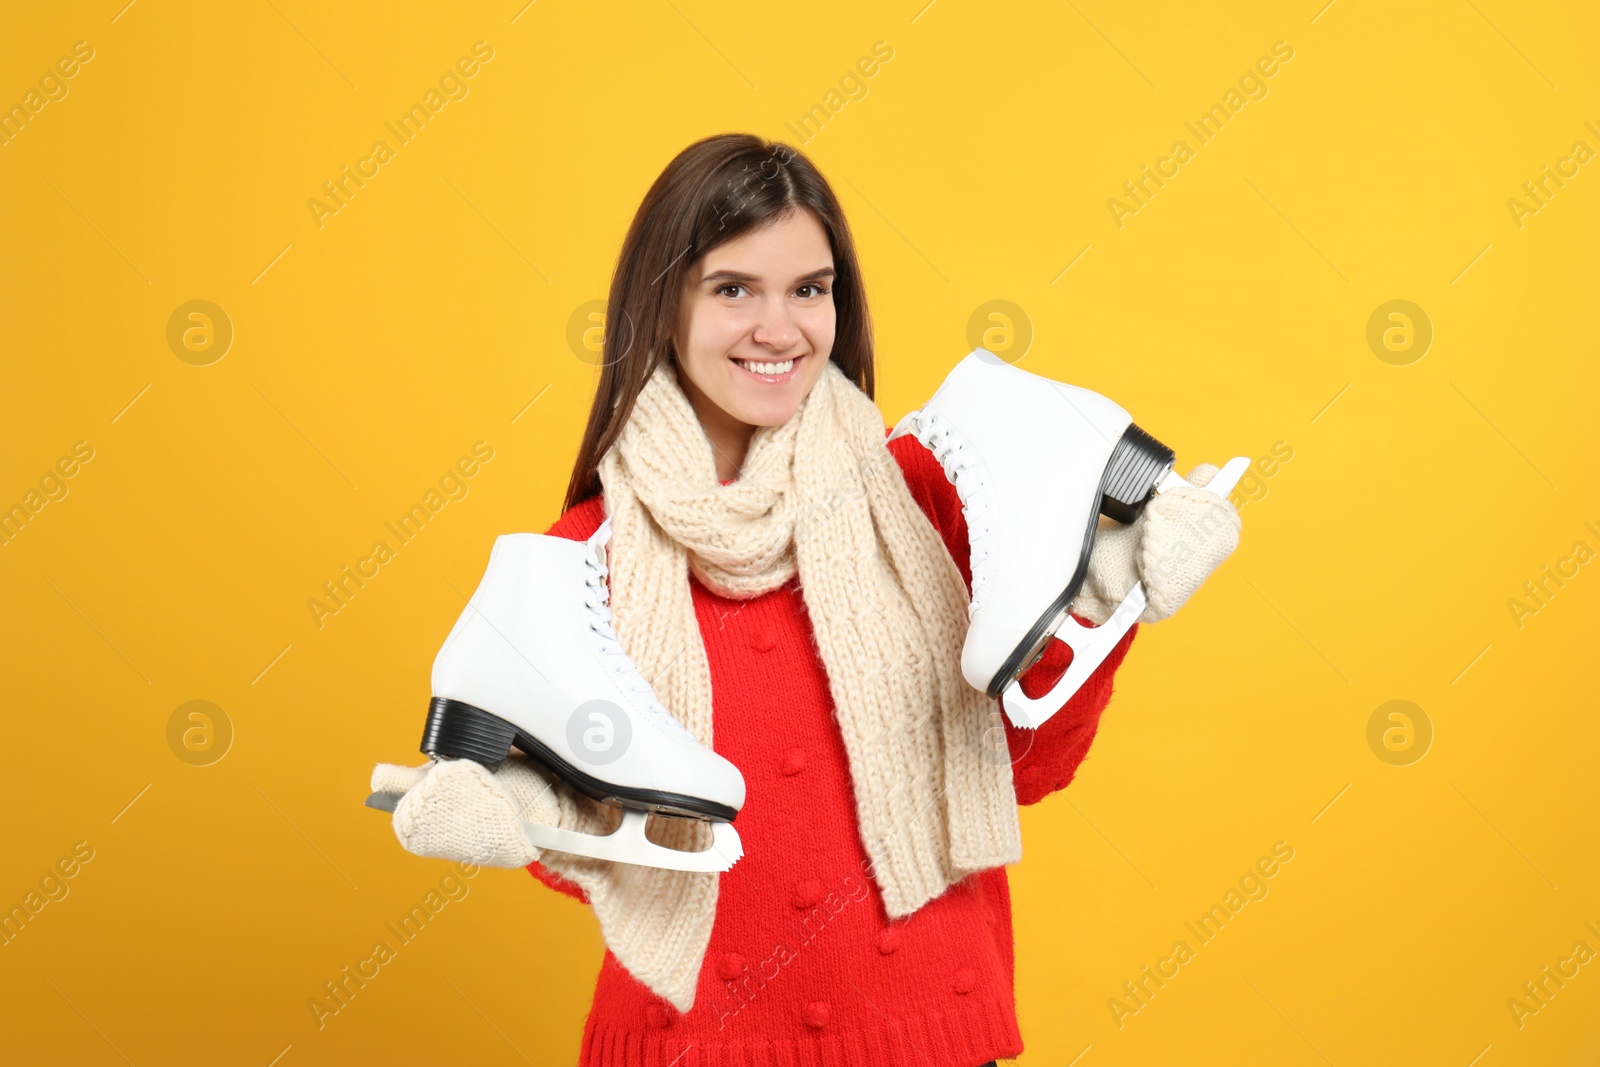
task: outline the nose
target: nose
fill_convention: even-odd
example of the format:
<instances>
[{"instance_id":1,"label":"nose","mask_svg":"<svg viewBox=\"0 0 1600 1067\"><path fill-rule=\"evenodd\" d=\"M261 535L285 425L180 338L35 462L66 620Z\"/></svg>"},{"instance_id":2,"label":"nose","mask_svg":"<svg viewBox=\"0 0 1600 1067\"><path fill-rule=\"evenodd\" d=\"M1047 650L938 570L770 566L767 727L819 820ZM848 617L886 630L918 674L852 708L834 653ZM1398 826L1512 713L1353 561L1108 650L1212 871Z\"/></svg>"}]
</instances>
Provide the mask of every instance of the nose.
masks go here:
<instances>
[{"instance_id":1,"label":"nose","mask_svg":"<svg viewBox=\"0 0 1600 1067\"><path fill-rule=\"evenodd\" d=\"M752 338L756 343L780 353L791 348L799 337L800 331L786 300L781 298L764 303L758 316Z\"/></svg>"}]
</instances>

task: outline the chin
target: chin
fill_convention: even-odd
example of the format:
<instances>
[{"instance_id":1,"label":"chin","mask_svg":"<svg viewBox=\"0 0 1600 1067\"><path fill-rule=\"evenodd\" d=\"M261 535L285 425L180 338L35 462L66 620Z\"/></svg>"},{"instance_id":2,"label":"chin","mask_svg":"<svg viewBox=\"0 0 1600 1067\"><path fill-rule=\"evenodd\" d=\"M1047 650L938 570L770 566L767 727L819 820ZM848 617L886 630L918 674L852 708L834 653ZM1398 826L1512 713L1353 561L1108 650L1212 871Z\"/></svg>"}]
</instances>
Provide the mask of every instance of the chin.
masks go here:
<instances>
[{"instance_id":1,"label":"chin","mask_svg":"<svg viewBox=\"0 0 1600 1067\"><path fill-rule=\"evenodd\" d=\"M782 384L765 384L743 379L743 370L733 370L734 380L728 384L725 395L717 400L719 406L739 421L752 426L777 426L786 423L796 412L811 389L815 387L814 367L801 364L796 377ZM805 357L806 363L814 363L815 355Z\"/></svg>"},{"instance_id":2,"label":"chin","mask_svg":"<svg viewBox=\"0 0 1600 1067\"><path fill-rule=\"evenodd\" d=\"M798 402L788 402L775 398L767 402L737 405L732 414L740 421L753 426L778 426L787 422L799 408Z\"/></svg>"}]
</instances>

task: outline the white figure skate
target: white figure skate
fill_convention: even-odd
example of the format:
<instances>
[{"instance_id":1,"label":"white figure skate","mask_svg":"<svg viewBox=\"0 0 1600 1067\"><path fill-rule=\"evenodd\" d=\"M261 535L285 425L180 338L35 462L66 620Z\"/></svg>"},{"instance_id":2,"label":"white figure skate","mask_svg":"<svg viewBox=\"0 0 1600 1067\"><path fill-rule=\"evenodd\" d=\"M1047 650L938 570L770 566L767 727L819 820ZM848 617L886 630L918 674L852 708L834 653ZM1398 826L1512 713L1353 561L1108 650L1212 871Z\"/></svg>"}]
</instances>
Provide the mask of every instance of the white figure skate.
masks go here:
<instances>
[{"instance_id":1,"label":"white figure skate","mask_svg":"<svg viewBox=\"0 0 1600 1067\"><path fill-rule=\"evenodd\" d=\"M1134 521L1152 494L1187 482L1173 471L1174 452L1134 424L1128 412L1099 394L1023 371L978 347L953 369L929 402L899 421L889 438L912 434L939 460L963 504L971 549L972 590L962 668L966 681L992 698L1001 696L1009 718L1016 726L1033 728L1043 723L1078 690L1138 617L1145 604L1143 586L1136 585L1104 626L1086 627L1070 619L1069 610L1085 579L1100 513L1125 524ZM1026 698L1016 680L1039 659L1053 635L1073 647L1073 662L1050 692L1037 699ZM1249 463L1240 456L1220 470L1206 488L1225 497Z\"/></svg>"},{"instance_id":2,"label":"white figure skate","mask_svg":"<svg viewBox=\"0 0 1600 1067\"><path fill-rule=\"evenodd\" d=\"M484 577L433 664L431 703L420 750L437 758L469 758L492 768L515 747L592 799L624 809L620 827L604 837L523 821L523 830L534 847L653 867L692 871L727 871L742 857L742 844L731 822L746 798L739 768L701 744L659 703L611 628L605 550L612 529L608 518L587 542L531 533L498 536ZM700 852L672 850L645 838L646 812L708 820L712 826L712 843Z\"/></svg>"}]
</instances>

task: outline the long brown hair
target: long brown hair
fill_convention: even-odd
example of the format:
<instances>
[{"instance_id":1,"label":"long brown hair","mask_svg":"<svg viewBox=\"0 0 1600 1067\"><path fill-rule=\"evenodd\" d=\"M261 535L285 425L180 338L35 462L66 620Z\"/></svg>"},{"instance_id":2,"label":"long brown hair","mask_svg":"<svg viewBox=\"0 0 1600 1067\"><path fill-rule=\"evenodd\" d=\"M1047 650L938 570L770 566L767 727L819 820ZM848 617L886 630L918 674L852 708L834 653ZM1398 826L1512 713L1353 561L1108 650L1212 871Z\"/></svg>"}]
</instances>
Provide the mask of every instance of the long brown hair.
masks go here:
<instances>
[{"instance_id":1,"label":"long brown hair","mask_svg":"<svg viewBox=\"0 0 1600 1067\"><path fill-rule=\"evenodd\" d=\"M675 358L673 339L678 323L684 278L692 266L712 248L799 209L810 210L828 235L837 274L832 285L837 327L830 358L869 397L875 396L872 335L864 288L850 231L831 187L806 157L788 145L747 134L728 133L704 138L681 151L654 181L635 214L621 248L609 291L602 344L602 366L596 393L568 487L564 511L602 491L597 464L618 437L644 385L661 361Z\"/></svg>"}]
</instances>

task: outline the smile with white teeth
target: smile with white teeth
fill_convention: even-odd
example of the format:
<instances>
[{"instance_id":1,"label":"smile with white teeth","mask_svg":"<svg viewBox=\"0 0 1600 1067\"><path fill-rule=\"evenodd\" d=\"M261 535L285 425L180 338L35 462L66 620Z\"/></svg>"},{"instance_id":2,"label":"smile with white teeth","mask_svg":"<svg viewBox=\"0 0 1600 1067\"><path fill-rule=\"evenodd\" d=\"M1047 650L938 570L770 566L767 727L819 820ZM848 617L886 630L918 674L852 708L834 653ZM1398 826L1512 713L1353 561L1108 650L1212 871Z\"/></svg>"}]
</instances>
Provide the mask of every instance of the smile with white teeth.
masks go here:
<instances>
[{"instance_id":1,"label":"smile with white teeth","mask_svg":"<svg viewBox=\"0 0 1600 1067\"><path fill-rule=\"evenodd\" d=\"M778 375L786 373L794 367L795 361L793 358L777 363L760 362L738 359L734 361L753 373L765 375Z\"/></svg>"}]
</instances>

